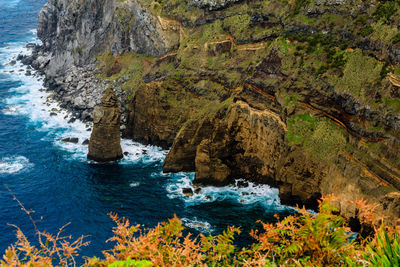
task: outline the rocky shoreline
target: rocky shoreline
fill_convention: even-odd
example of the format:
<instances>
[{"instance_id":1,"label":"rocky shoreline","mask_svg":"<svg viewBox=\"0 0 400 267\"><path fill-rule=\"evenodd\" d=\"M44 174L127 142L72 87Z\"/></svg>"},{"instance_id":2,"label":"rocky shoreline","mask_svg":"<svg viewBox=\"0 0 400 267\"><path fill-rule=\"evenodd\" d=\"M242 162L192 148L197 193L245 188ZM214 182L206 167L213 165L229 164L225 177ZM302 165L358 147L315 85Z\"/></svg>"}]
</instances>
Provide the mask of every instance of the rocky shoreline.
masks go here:
<instances>
[{"instance_id":1,"label":"rocky shoreline","mask_svg":"<svg viewBox=\"0 0 400 267\"><path fill-rule=\"evenodd\" d=\"M30 69L36 70L38 76L45 76L43 86L45 90L52 93L51 98L59 103L60 107L72 114L68 119L68 123L72 123L77 119L87 124L89 130L93 120L93 113L94 107L101 104L101 99L106 89L111 86L109 81L102 79L96 77L94 64L84 67L78 67L74 66L67 70L66 75L52 76L46 76L46 68L50 60L49 53L45 51L44 47L33 43L30 43L25 46L31 51L31 55L18 55L17 60L28 67L25 75L29 76L32 75ZM126 127L127 119L125 115L127 110L126 103L128 102L126 93L120 91L115 93L119 101L121 110L121 133ZM54 110L53 112L58 112Z\"/></svg>"}]
</instances>

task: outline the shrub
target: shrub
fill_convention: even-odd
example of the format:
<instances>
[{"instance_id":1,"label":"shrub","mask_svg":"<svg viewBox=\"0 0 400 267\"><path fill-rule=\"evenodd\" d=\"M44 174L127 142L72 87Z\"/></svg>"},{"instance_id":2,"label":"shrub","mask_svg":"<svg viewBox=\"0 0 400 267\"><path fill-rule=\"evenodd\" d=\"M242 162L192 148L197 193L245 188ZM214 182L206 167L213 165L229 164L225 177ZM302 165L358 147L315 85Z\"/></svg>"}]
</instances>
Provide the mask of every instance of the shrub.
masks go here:
<instances>
[{"instance_id":1,"label":"shrub","mask_svg":"<svg viewBox=\"0 0 400 267\"><path fill-rule=\"evenodd\" d=\"M394 44L396 44L400 42L400 33L397 34L393 37L392 42Z\"/></svg>"},{"instance_id":2,"label":"shrub","mask_svg":"<svg viewBox=\"0 0 400 267\"><path fill-rule=\"evenodd\" d=\"M369 35L374 31L372 26L369 25L364 27L357 33L363 37L365 37Z\"/></svg>"},{"instance_id":3,"label":"shrub","mask_svg":"<svg viewBox=\"0 0 400 267\"><path fill-rule=\"evenodd\" d=\"M397 266L400 258L400 237L398 229L385 227L375 228L376 235L367 240L355 239L344 218L338 215L338 209L332 204L338 199L333 196L328 196L319 201L319 213L313 213L303 209L298 209L298 213L281 220L274 224L260 222L263 230L252 230L250 234L256 241L248 247L240 250L234 244L234 236L240 233L240 229L231 226L221 234L216 236L212 236L184 234L182 222L175 216L167 222L161 223L151 229L142 229L139 225L131 226L128 219L120 218L115 214L109 214L116 224L113 230L113 237L106 242L116 242L111 250L103 251L104 258L100 259L96 257L86 259L85 266L110 266L114 267L131 266L145 267L156 266L341 266L345 265L354 266L366 265L381 266ZM82 237L71 243L66 240L70 237L59 237L62 230L55 236L39 231L40 249L31 245L21 231L17 227L17 242L7 249L0 264L2 266L49 266L60 265L65 266L76 265L77 250L85 244ZM370 223L376 221L373 215L373 208L364 201L353 202L359 210L359 220L364 223Z\"/></svg>"},{"instance_id":4,"label":"shrub","mask_svg":"<svg viewBox=\"0 0 400 267\"><path fill-rule=\"evenodd\" d=\"M244 14L242 15L235 15L224 19L223 26L230 34L232 34L235 39L244 40L248 39L249 35L248 37L247 30L248 30L251 18L249 14Z\"/></svg>"},{"instance_id":5,"label":"shrub","mask_svg":"<svg viewBox=\"0 0 400 267\"><path fill-rule=\"evenodd\" d=\"M310 0L296 0L295 3L292 13L292 15L296 15L300 12L301 8L305 7L308 3L309 5Z\"/></svg>"},{"instance_id":6,"label":"shrub","mask_svg":"<svg viewBox=\"0 0 400 267\"><path fill-rule=\"evenodd\" d=\"M387 22L396 12L397 11L397 7L396 2L398 2L397 0L393 1L394 0L390 0L386 1L379 1L381 2L377 8L374 14L378 19L382 19Z\"/></svg>"},{"instance_id":7,"label":"shrub","mask_svg":"<svg viewBox=\"0 0 400 267\"><path fill-rule=\"evenodd\" d=\"M274 225L262 223L264 232L252 231L251 234L257 241L249 250L241 252L247 255L250 261L250 265L257 265L263 262L275 263L278 266L336 266L340 265L347 256L351 257L355 254L357 247L356 243L350 240L350 230L347 226L344 218L336 214L338 210L331 203L335 198L332 196L322 199L319 203L319 214L312 214L304 209L298 209L299 215L288 217Z\"/></svg>"},{"instance_id":8,"label":"shrub","mask_svg":"<svg viewBox=\"0 0 400 267\"><path fill-rule=\"evenodd\" d=\"M348 54L348 59L345 65L343 72L343 76L336 85L336 90L339 92L347 93L358 98L368 103L371 99L378 87L376 85L381 79L381 72L384 64L371 57L364 55L361 50L357 49L352 53Z\"/></svg>"}]
</instances>

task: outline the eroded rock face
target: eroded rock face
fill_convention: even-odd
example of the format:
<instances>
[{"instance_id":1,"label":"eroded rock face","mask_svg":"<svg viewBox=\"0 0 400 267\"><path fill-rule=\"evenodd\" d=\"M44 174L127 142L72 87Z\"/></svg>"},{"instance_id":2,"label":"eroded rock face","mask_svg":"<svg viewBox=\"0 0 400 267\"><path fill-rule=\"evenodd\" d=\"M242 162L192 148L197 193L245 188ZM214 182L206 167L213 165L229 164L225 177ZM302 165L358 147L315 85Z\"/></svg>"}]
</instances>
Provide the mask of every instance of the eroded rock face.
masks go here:
<instances>
[{"instance_id":1,"label":"eroded rock face","mask_svg":"<svg viewBox=\"0 0 400 267\"><path fill-rule=\"evenodd\" d=\"M213 147L209 139L204 139L197 147L196 155L195 159L196 173L195 182L198 184L208 184L210 183L220 185L228 184L229 180L228 179L231 172L227 165L225 165L222 161L218 159L212 158L212 151Z\"/></svg>"},{"instance_id":2,"label":"eroded rock face","mask_svg":"<svg viewBox=\"0 0 400 267\"><path fill-rule=\"evenodd\" d=\"M160 56L177 47L180 39L180 26L178 22L168 20L155 16L148 10L142 7L137 1L131 0L124 1L104 0L81 1L77 0L49 0L39 14L38 27L38 36L43 42L44 48L51 53L51 59L45 73L49 76L64 73L74 65L81 66L91 62L100 51L110 50L114 54L120 54L127 51L132 51L152 56Z\"/></svg>"},{"instance_id":3,"label":"eroded rock face","mask_svg":"<svg viewBox=\"0 0 400 267\"><path fill-rule=\"evenodd\" d=\"M99 162L117 161L123 157L120 141L120 110L116 95L112 89L107 89L103 97L101 106L97 106L94 108L93 119L94 124L89 143L89 147L88 160L93 160Z\"/></svg>"},{"instance_id":4,"label":"eroded rock face","mask_svg":"<svg viewBox=\"0 0 400 267\"><path fill-rule=\"evenodd\" d=\"M400 216L400 199L397 189L386 183L380 182L378 177L369 172L365 166L351 156L340 156L333 162L312 158L301 148L290 146L285 137L288 130L285 120L286 107L282 107L277 101L250 87L245 87L241 94L237 97L232 105L225 111L225 115L205 118L186 125L178 134L171 149L164 162L164 171L196 171L194 183L202 185L221 185L234 182L235 179L243 178L256 183L267 184L279 188L280 199L283 204L296 205L300 204L315 209L321 196L333 193L340 198L338 206L342 215L348 218L356 217L358 211L355 204L350 202L359 199L364 199L371 203L378 203L376 211L379 216L386 216L390 221Z\"/></svg>"}]
</instances>

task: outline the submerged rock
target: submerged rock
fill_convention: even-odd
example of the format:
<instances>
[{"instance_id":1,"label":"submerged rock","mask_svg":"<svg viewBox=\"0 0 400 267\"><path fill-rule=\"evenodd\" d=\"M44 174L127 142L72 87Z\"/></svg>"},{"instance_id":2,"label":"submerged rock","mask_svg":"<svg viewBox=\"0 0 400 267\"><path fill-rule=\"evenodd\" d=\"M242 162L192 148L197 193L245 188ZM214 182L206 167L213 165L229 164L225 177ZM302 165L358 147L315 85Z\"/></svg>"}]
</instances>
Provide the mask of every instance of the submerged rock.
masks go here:
<instances>
[{"instance_id":1,"label":"submerged rock","mask_svg":"<svg viewBox=\"0 0 400 267\"><path fill-rule=\"evenodd\" d=\"M115 161L123 158L122 149L120 143L120 110L116 95L112 89L107 89L101 101L101 106L97 106L94 108L93 117L94 124L89 143L89 152L87 158L98 162L102 162Z\"/></svg>"}]
</instances>

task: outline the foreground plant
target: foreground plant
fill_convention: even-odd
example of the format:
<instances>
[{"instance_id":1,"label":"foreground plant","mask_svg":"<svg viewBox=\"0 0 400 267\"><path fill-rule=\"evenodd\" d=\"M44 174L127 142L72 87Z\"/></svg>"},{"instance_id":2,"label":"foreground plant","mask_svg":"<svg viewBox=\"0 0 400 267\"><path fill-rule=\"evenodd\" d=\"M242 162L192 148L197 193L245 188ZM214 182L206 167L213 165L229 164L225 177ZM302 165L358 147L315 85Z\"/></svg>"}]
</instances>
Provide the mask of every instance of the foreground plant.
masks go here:
<instances>
[{"instance_id":1,"label":"foreground plant","mask_svg":"<svg viewBox=\"0 0 400 267\"><path fill-rule=\"evenodd\" d=\"M60 228L57 234L53 235L45 231L40 231L31 215L32 211L28 211L7 186L5 185L6 188L21 208L29 218L34 228L37 237L38 247L31 244L21 230L21 229L14 225L10 225L16 229L16 234L17 240L15 244L9 246L6 250L2 260L0 262L0 266L53 266L54 263L63 266L76 266L76 262L75 258L79 256L78 252L81 247L89 245L90 242L84 241L85 236L82 236L75 240L73 240L71 236L64 236L63 233L64 229L69 225L69 223Z\"/></svg>"},{"instance_id":2,"label":"foreground plant","mask_svg":"<svg viewBox=\"0 0 400 267\"><path fill-rule=\"evenodd\" d=\"M232 263L232 256L235 251L235 247L233 243L235 233L240 233L240 229L233 227L229 227L223 234L216 236L206 236L201 234L194 238L190 233L185 236L182 232L184 228L181 221L175 216L167 222L158 224L155 228L151 229L144 233L139 226L130 226L129 220L124 218L120 218L115 214L109 214L117 225L113 230L114 236L108 240L117 242L113 249L103 252L105 259L101 261L97 258L89 259L86 265L91 266L107 266L112 263L119 261L134 260L146 260L151 262L156 266L175 266L206 265L210 266L223 265L228 265Z\"/></svg>"},{"instance_id":3,"label":"foreground plant","mask_svg":"<svg viewBox=\"0 0 400 267\"><path fill-rule=\"evenodd\" d=\"M0 261L0 266L53 266L53 264L64 266L76 266L76 262L75 258L79 256L78 251L82 246L87 246L90 242L84 242L84 238L83 236L73 241L71 236L61 236L64 227L55 235L45 232L39 232L39 249L31 244L21 230L15 226L16 230L17 242L6 250L2 261Z\"/></svg>"},{"instance_id":4,"label":"foreground plant","mask_svg":"<svg viewBox=\"0 0 400 267\"><path fill-rule=\"evenodd\" d=\"M131 266L145 267L154 266L399 266L400 258L400 235L397 228L382 227L374 228L375 234L368 239L355 239L344 218L339 215L332 202L337 199L333 196L323 197L319 204L319 214L311 213L304 209L299 209L297 214L278 221L276 224L260 222L263 230L252 230L250 234L256 241L248 247L240 250L234 245L234 237L241 233L240 228L230 227L221 234L206 236L202 234L195 236L183 232L184 228L181 221L175 216L167 222L161 223L151 229L143 229L139 225L131 226L129 220L125 218L120 218L115 214L109 214L116 225L113 229L113 237L106 242L116 242L112 250L102 251L104 258L86 258L85 266L110 266L114 267ZM46 239L44 243L39 240L40 248L36 248L30 244L19 228L17 228L17 242L6 250L1 266L48 266L59 265L63 266L76 265L76 260L79 248L87 244L82 237L70 243L67 239L45 233L41 233L38 237ZM360 210L359 219L364 223L373 221L373 207L368 205L363 201L355 201Z\"/></svg>"},{"instance_id":5,"label":"foreground plant","mask_svg":"<svg viewBox=\"0 0 400 267\"><path fill-rule=\"evenodd\" d=\"M331 203L335 198L331 196L323 199L319 203L319 214L313 214L307 211L303 208L298 210L299 214L294 216L290 216L274 224L260 222L263 226L263 233L253 229L251 235L258 241L252 245L250 249L242 252L243 256L247 259L244 261L250 265L263 265L263 263L268 263L272 265L301 265L324 266L334 266L343 265L345 257L353 257L356 253L358 249L358 244L354 241L350 240L351 236L351 231L348 227L344 218L334 214L338 211Z\"/></svg>"}]
</instances>

